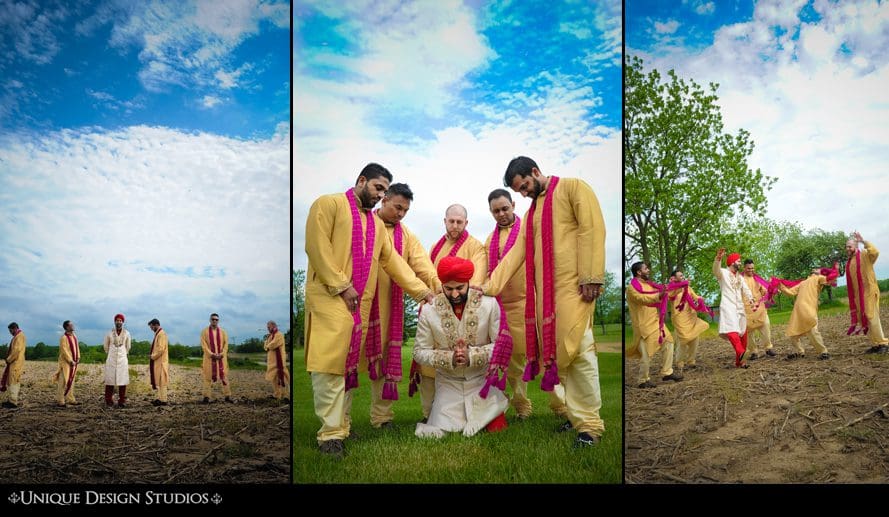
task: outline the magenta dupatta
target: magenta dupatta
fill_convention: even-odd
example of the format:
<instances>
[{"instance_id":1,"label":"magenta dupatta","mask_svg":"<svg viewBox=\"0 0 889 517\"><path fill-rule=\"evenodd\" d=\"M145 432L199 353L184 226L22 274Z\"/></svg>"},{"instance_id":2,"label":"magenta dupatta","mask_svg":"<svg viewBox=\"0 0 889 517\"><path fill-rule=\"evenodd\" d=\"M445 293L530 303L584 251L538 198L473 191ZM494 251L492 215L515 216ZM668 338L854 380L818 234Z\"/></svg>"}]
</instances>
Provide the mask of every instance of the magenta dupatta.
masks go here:
<instances>
[{"instance_id":1,"label":"magenta dupatta","mask_svg":"<svg viewBox=\"0 0 889 517\"><path fill-rule=\"evenodd\" d=\"M468 238L468 231L464 230L447 255L448 256L454 257ZM432 249L430 258L433 263L434 264L439 254L447 240L447 234L445 234L436 244Z\"/></svg>"},{"instance_id":2,"label":"magenta dupatta","mask_svg":"<svg viewBox=\"0 0 889 517\"><path fill-rule=\"evenodd\" d=\"M66 338L74 365L70 366L69 377L64 394L66 397L70 391L73 384L80 356L79 346L77 342L76 335L72 334L65 334Z\"/></svg>"},{"instance_id":3,"label":"magenta dupatta","mask_svg":"<svg viewBox=\"0 0 889 517\"><path fill-rule=\"evenodd\" d=\"M380 339L375 340L374 350L368 345L367 349L369 377L374 381L382 375L386 377L382 392L382 400L398 400L397 384L402 378L402 354L404 305L403 298L403 289L393 281L390 288L391 297L390 304L390 318L388 332L389 340L388 351L385 358L382 354ZM400 222L396 222L393 227L394 247L399 256L403 256L403 230ZM371 320L379 323L379 291L374 296L371 312ZM377 363L380 363L381 374L377 372ZM380 210L375 210L375 215Z\"/></svg>"},{"instance_id":4,"label":"magenta dupatta","mask_svg":"<svg viewBox=\"0 0 889 517\"><path fill-rule=\"evenodd\" d=\"M152 343L149 354L149 366L150 378L152 389L157 389L155 376L154 369L154 364L155 360L151 359L156 341L158 333L163 330L161 327L159 327L153 338Z\"/></svg>"},{"instance_id":5,"label":"magenta dupatta","mask_svg":"<svg viewBox=\"0 0 889 517\"><path fill-rule=\"evenodd\" d=\"M350 206L352 218L352 259L353 263L352 278L352 287L358 292L359 308L352 313L353 321L353 326L346 363L345 380L345 391L358 387L358 368L360 353L362 328L360 304L370 273L372 263L375 235L375 222L371 213L366 219L366 235L362 237L362 228L361 217L354 193L354 189L349 189L345 193ZM369 325L368 340L371 340L372 330ZM365 244L362 250L362 240Z\"/></svg>"},{"instance_id":6,"label":"magenta dupatta","mask_svg":"<svg viewBox=\"0 0 889 517\"><path fill-rule=\"evenodd\" d=\"M850 310L851 324L847 331L847 335L867 334L869 329L869 324L866 313L866 309L864 299L864 284L861 273L861 267L860 250L856 249L855 257L856 269L856 273L855 284L857 288L858 298L857 303L851 288L852 282L850 267L852 259L848 260L846 266L846 277L847 291ZM859 311L860 313L860 327L859 324Z\"/></svg>"},{"instance_id":7,"label":"magenta dupatta","mask_svg":"<svg viewBox=\"0 0 889 517\"><path fill-rule=\"evenodd\" d=\"M513 345L513 340L509 331L506 313L502 303L501 296L496 297L500 313L500 319L498 332L489 366L485 384L479 393L481 398L486 399L491 386L497 387L503 391L506 386L506 372L512 355ZM521 225L521 219L515 215L515 220L507 238L502 255L500 251L500 229L496 224L492 236L489 250L488 275L492 274L495 268L514 245L518 237Z\"/></svg>"},{"instance_id":8,"label":"magenta dupatta","mask_svg":"<svg viewBox=\"0 0 889 517\"><path fill-rule=\"evenodd\" d=\"M212 381L216 382L217 378L221 380L223 385L227 385L222 358L219 359L211 358L212 374ZM212 328L208 328L209 346L212 353L222 353L221 330L217 326L215 341L213 335L214 333Z\"/></svg>"},{"instance_id":9,"label":"magenta dupatta","mask_svg":"<svg viewBox=\"0 0 889 517\"><path fill-rule=\"evenodd\" d=\"M672 282L666 285L659 284L652 282L648 282L655 290L645 290L638 278L634 277L631 282L632 287L642 294L659 294L666 291L673 291L677 289L684 289L682 301L680 305L677 309L681 311L686 303L698 312L706 312L713 318L713 310L709 308L701 297L696 300L692 298L688 290L689 281L676 282ZM668 310L668 306L669 296L665 296L657 302L645 305L657 308L659 316L659 333L658 344L662 344L666 336L665 327L666 314Z\"/></svg>"}]
</instances>

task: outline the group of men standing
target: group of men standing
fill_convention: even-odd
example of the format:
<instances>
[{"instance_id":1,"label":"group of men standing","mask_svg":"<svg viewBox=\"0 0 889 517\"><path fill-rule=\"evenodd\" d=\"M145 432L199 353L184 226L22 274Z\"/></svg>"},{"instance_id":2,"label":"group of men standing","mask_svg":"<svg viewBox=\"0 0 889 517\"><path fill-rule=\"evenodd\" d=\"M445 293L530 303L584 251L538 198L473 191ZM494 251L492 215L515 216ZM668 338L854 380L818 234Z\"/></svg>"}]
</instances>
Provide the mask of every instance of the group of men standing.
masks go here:
<instances>
[{"instance_id":1,"label":"group of men standing","mask_svg":"<svg viewBox=\"0 0 889 517\"><path fill-rule=\"evenodd\" d=\"M544 176L531 158L519 157L509 162L503 184L533 200L525 219L517 218L509 192L496 188L487 199L496 224L484 245L467 232L468 215L465 207L454 203L445 210L445 235L427 251L402 222L414 198L408 184L392 182L392 174L379 164L369 164L360 172L354 187L341 194L323 195L312 204L306 224L306 252L309 258L306 291L306 368L311 374L315 412L322 424L316 436L321 452L342 457L345 452L344 440L350 437L352 389L358 386L358 371L368 371L372 386L371 425L377 428L392 427L402 367L404 292L421 303L408 392L420 394L423 417L415 428L418 436L442 436L444 432L463 432L467 437L482 429L499 430L505 427L506 383L512 388L511 403L519 420L532 414L525 383L541 373L553 412L567 419L560 430L576 429L576 446L595 445L605 428L599 414L601 401L592 327L594 303L604 279L604 224L598 202L590 187L579 179ZM382 208L370 212L379 200Z\"/></svg>"},{"instance_id":2,"label":"group of men standing","mask_svg":"<svg viewBox=\"0 0 889 517\"><path fill-rule=\"evenodd\" d=\"M740 254L732 253L726 257L724 249L720 249L715 257L712 270L720 289L718 334L734 348L736 368L747 368L749 360L776 356L771 337L771 324L767 310L777 292L796 298L785 332L793 348L785 359L792 360L805 357L805 350L801 343L802 336L808 337L820 361L831 358L818 327L817 315L819 294L825 285L835 286L839 273L838 265L813 269L807 279L787 280L773 277L768 282L757 275L754 261L748 258L742 262ZM710 325L696 314L710 310L687 284L681 270L674 270L667 285L659 285L651 281L648 264L637 262L630 267L633 278L627 289L627 298L633 329L633 341L627 349L628 357L640 359L638 382L640 388L656 387L649 377L650 357L662 349L664 362L661 371L663 381L681 381L684 368L695 368L695 354L699 337ZM883 334L879 316L880 293L874 270L879 251L856 231L845 245L847 261L845 270L851 320L847 334L866 334L873 344L865 353L886 353L889 349L889 340ZM664 324L667 305L670 311L673 325L680 342L675 372L673 368L673 337ZM726 267L722 267L722 258L726 258Z\"/></svg>"},{"instance_id":3,"label":"group of men standing","mask_svg":"<svg viewBox=\"0 0 889 517\"><path fill-rule=\"evenodd\" d=\"M114 316L114 327L104 336L103 345L106 356L103 377L105 387L104 402L109 408L114 406L114 393L117 388L117 408L127 408L127 387L130 383L128 358L132 344L131 335L124 326L125 317L122 313ZM200 339L203 352L202 373L202 403L210 403L212 386L218 382L221 386L225 401L231 403L231 388L228 376L228 335L218 324L219 316L215 313L210 316L210 325L202 330ZM66 320L62 325L64 331L59 340L58 368L52 378L57 387L56 405L62 407L80 405L74 394L78 367L81 361L81 352L73 321ZM147 323L153 334L150 351L148 372L151 387L157 394L151 404L157 406L168 406L169 366L169 345L167 336L158 319L154 318ZM7 326L12 336L6 360L6 367L0 379L0 392L9 390L9 396L1 405L7 408L17 408L20 403L21 377L24 369L26 338L18 324L14 322ZM289 398L288 388L290 376L286 363L286 353L283 336L279 333L275 321L268 321L267 326L269 333L265 338L264 349L268 352L266 379L273 383L275 399Z\"/></svg>"}]
</instances>

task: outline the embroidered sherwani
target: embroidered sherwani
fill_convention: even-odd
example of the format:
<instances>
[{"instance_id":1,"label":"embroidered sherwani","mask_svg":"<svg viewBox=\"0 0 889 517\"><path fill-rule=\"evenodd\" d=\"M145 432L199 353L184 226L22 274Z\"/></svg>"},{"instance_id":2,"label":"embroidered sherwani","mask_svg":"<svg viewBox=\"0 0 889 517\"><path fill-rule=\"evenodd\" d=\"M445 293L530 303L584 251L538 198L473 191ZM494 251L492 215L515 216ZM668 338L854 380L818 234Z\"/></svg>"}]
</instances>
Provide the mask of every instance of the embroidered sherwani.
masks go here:
<instances>
[{"instance_id":1,"label":"embroidered sherwani","mask_svg":"<svg viewBox=\"0 0 889 517\"><path fill-rule=\"evenodd\" d=\"M714 263L714 274L716 274L721 292L719 311L719 320L718 331L720 335L735 332L741 335L746 334L747 324L745 306L745 300L751 300L753 295L740 273L732 273L728 268L721 268Z\"/></svg>"},{"instance_id":2,"label":"embroidered sherwani","mask_svg":"<svg viewBox=\"0 0 889 517\"><path fill-rule=\"evenodd\" d=\"M649 380L650 359L663 347L664 353L664 362L660 373L665 376L673 373L672 369L674 348L673 338L668 328L664 328L665 335L662 343L659 343L660 330L658 309L649 305L658 303L660 299L660 294L644 294L636 289L631 283L626 290L627 302L631 319L633 332L633 340L627 351L627 358L637 358L641 361L639 371L638 380L640 384ZM639 281L645 291L656 290L650 283L639 278Z\"/></svg>"},{"instance_id":3,"label":"embroidered sherwani","mask_svg":"<svg viewBox=\"0 0 889 517\"><path fill-rule=\"evenodd\" d=\"M780 292L786 295L796 297L788 324L785 333L790 339L792 344L800 354L804 354L804 350L799 339L804 335L808 336L817 353L823 353L827 351L817 326L818 321L817 312L819 295L823 286L827 284L827 278L819 274L812 274L805 280L793 287L779 286Z\"/></svg>"},{"instance_id":4,"label":"embroidered sherwani","mask_svg":"<svg viewBox=\"0 0 889 517\"><path fill-rule=\"evenodd\" d=\"M107 386L125 386L129 384L128 358L128 354L131 348L131 337L128 331L122 328L119 335L115 327L104 337L103 348L107 355L104 370L104 384Z\"/></svg>"},{"instance_id":5,"label":"embroidered sherwani","mask_svg":"<svg viewBox=\"0 0 889 517\"><path fill-rule=\"evenodd\" d=\"M346 392L344 374L353 326L352 315L339 295L352 286L352 214L346 194L341 193L321 196L311 206L306 223L305 250L307 254L305 342L306 368L312 375L315 412L323 424L316 436L319 442L349 437L350 428L351 390ZM413 272L405 261L395 253L391 239L387 238L383 222L365 209L359 208L363 250L368 221L376 225L372 259L365 288L359 304L362 326L362 341L359 371L367 369L364 348L372 301L376 290L377 274L381 268L417 301L424 299L430 290Z\"/></svg>"},{"instance_id":6,"label":"embroidered sherwani","mask_svg":"<svg viewBox=\"0 0 889 517\"><path fill-rule=\"evenodd\" d=\"M671 320L679 342L676 357L677 367L682 368L688 365L694 365L696 361L695 357L700 335L709 328L708 323L699 317L697 312L690 304L686 303L680 312L679 307L683 302L683 290L679 289L669 293L670 299L669 305ZM699 297L689 285L688 293L694 300Z\"/></svg>"},{"instance_id":7,"label":"embroidered sherwani","mask_svg":"<svg viewBox=\"0 0 889 517\"><path fill-rule=\"evenodd\" d=\"M569 420L577 431L599 437L604 431L604 424L599 415L601 404L598 367L592 326L595 302L584 302L579 293L579 285L592 283L603 284L605 271L605 228L601 210L596 195L584 181L576 178L560 178L552 200L546 202L553 202L554 280L556 324L556 349L559 378L564 385ZM526 214L522 224L534 224L535 255L527 258L535 263L536 306L536 325L539 336L543 326L543 253L542 238L543 198L549 194L547 190L539 195L533 221L529 221ZM526 260L525 234L523 230L513 247L492 275L485 293L494 296L499 295Z\"/></svg>"},{"instance_id":8,"label":"embroidered sherwani","mask_svg":"<svg viewBox=\"0 0 889 517\"><path fill-rule=\"evenodd\" d=\"M869 325L868 336L874 345L884 345L889 344L889 338L885 337L881 324L879 307L880 297L880 292L873 266L879 255L878 249L869 241L864 241L864 249L860 256L862 281L864 289L864 308L859 308L867 317ZM850 278L852 279L851 285L848 286L857 304L859 299L857 280L858 268L854 255L848 266Z\"/></svg>"},{"instance_id":9,"label":"embroidered sherwani","mask_svg":"<svg viewBox=\"0 0 889 517\"><path fill-rule=\"evenodd\" d=\"M437 374L435 378L436 395L426 424L417 423L416 434L421 437L441 437L446 432L462 432L464 436L471 436L483 428L507 408L508 402L504 394L498 388L491 388L486 399L480 397L479 392L485 383L487 369L499 328L499 308L495 300L471 289L461 319L457 318L449 301L444 294L437 295L433 306L424 309L419 318L414 351L415 360L422 365L433 367ZM462 339L467 345L468 365L454 366L453 360L457 342Z\"/></svg>"},{"instance_id":10,"label":"embroidered sherwani","mask_svg":"<svg viewBox=\"0 0 889 517\"><path fill-rule=\"evenodd\" d=\"M203 353L202 366L202 396L209 398L212 394L212 384L218 381L222 386L222 392L225 397L231 397L231 387L229 379L229 372L227 359L228 347L228 339L227 332L219 326L215 331L209 326L202 330L200 340ZM213 360L211 353L221 353L223 357L219 360ZM210 334L211 330L213 333L212 344ZM217 377L214 379L214 372Z\"/></svg>"}]
</instances>

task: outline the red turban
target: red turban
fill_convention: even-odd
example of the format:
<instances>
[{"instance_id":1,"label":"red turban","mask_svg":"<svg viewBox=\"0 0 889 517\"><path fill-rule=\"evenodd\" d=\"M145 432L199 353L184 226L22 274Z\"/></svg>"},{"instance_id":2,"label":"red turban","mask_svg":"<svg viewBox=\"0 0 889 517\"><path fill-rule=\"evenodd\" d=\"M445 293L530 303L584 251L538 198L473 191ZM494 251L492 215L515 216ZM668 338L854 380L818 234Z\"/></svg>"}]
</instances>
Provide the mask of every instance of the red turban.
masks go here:
<instances>
[{"instance_id":1,"label":"red turban","mask_svg":"<svg viewBox=\"0 0 889 517\"><path fill-rule=\"evenodd\" d=\"M728 255L726 266L730 266L739 260L740 260L741 256L740 254L736 253L732 253Z\"/></svg>"},{"instance_id":2,"label":"red turban","mask_svg":"<svg viewBox=\"0 0 889 517\"><path fill-rule=\"evenodd\" d=\"M125 322L125 318L123 314L116 314L114 318L115 320L119 318L120 319Z\"/></svg>"},{"instance_id":3,"label":"red turban","mask_svg":"<svg viewBox=\"0 0 889 517\"><path fill-rule=\"evenodd\" d=\"M838 265L836 262L832 268L820 268L819 273L824 276L825 276L827 280L831 285L835 285L838 274L839 276Z\"/></svg>"},{"instance_id":4,"label":"red turban","mask_svg":"<svg viewBox=\"0 0 889 517\"><path fill-rule=\"evenodd\" d=\"M471 261L457 257L448 256L441 259L437 268L438 277L442 284L450 281L467 282L472 278L474 271L474 265Z\"/></svg>"}]
</instances>

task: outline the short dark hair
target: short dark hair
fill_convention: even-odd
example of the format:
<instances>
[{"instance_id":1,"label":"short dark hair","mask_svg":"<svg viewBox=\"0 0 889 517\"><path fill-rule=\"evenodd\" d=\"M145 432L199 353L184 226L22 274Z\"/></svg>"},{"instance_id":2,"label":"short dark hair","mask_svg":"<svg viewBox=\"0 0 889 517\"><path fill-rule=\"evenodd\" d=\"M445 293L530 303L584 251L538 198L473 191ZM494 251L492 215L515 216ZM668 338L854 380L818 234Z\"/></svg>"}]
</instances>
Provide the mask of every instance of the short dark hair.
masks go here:
<instances>
[{"instance_id":1,"label":"short dark hair","mask_svg":"<svg viewBox=\"0 0 889 517\"><path fill-rule=\"evenodd\" d=\"M533 167L539 169L535 161L528 157L520 156L512 159L509 163L504 176L504 186L511 187L515 176L526 177L530 175Z\"/></svg>"},{"instance_id":2,"label":"short dark hair","mask_svg":"<svg viewBox=\"0 0 889 517\"><path fill-rule=\"evenodd\" d=\"M148 325L160 325L160 323L158 319L156 317L148 322Z\"/></svg>"},{"instance_id":3,"label":"short dark hair","mask_svg":"<svg viewBox=\"0 0 889 517\"><path fill-rule=\"evenodd\" d=\"M634 263L631 266L631 270L633 277L635 277L645 263L641 261Z\"/></svg>"},{"instance_id":4,"label":"short dark hair","mask_svg":"<svg viewBox=\"0 0 889 517\"><path fill-rule=\"evenodd\" d=\"M676 268L671 272L670 276L672 277L676 275L678 273L684 271L680 268Z\"/></svg>"},{"instance_id":5,"label":"short dark hair","mask_svg":"<svg viewBox=\"0 0 889 517\"><path fill-rule=\"evenodd\" d=\"M379 164L375 163L369 163L363 168L358 177L360 179L363 175L368 181L376 178L383 177L391 182L393 177L391 173L386 168ZM356 179L356 184L358 183L358 179Z\"/></svg>"},{"instance_id":6,"label":"short dark hair","mask_svg":"<svg viewBox=\"0 0 889 517\"><path fill-rule=\"evenodd\" d=\"M401 196L409 201L413 201L413 193L408 185L404 183L395 183L390 185L385 195L387 198L391 198L395 196Z\"/></svg>"},{"instance_id":7,"label":"short dark hair","mask_svg":"<svg viewBox=\"0 0 889 517\"><path fill-rule=\"evenodd\" d=\"M750 264L754 264L754 260L750 258L748 258L744 260L743 264L746 265Z\"/></svg>"},{"instance_id":8,"label":"short dark hair","mask_svg":"<svg viewBox=\"0 0 889 517\"><path fill-rule=\"evenodd\" d=\"M13 330L15 330L19 328L19 325L15 322L13 322L8 325L8 329Z\"/></svg>"},{"instance_id":9,"label":"short dark hair","mask_svg":"<svg viewBox=\"0 0 889 517\"><path fill-rule=\"evenodd\" d=\"M211 316L211 318L215 316L215 317L219 318L219 315L216 313L211 313L210 318Z\"/></svg>"},{"instance_id":10,"label":"short dark hair","mask_svg":"<svg viewBox=\"0 0 889 517\"><path fill-rule=\"evenodd\" d=\"M63 329L66 330L71 322L69 321L71 320L65 320L62 325Z\"/></svg>"},{"instance_id":11,"label":"short dark hair","mask_svg":"<svg viewBox=\"0 0 889 517\"><path fill-rule=\"evenodd\" d=\"M494 190L489 194L488 199L488 204L495 199L502 197L506 197L509 202L513 202L511 196L507 190L498 188Z\"/></svg>"}]
</instances>

